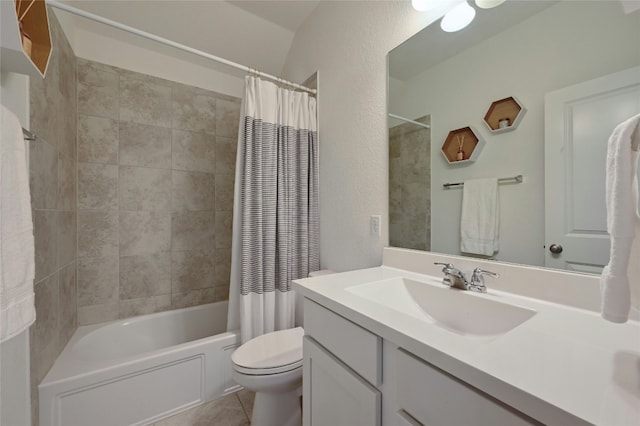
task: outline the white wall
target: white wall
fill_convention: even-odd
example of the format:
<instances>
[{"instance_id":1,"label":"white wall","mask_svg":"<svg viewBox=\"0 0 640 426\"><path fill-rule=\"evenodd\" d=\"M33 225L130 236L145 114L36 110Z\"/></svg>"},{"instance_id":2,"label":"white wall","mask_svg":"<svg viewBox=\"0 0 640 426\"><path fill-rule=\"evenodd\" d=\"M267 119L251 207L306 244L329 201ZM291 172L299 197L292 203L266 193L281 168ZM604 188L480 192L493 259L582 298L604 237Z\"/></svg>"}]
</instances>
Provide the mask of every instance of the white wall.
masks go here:
<instances>
[{"instance_id":1,"label":"white wall","mask_svg":"<svg viewBox=\"0 0 640 426\"><path fill-rule=\"evenodd\" d=\"M194 86L237 97L242 97L244 90L244 72L157 43L102 25L91 25L78 17L72 17L62 11L55 11L76 56L98 62L181 83Z\"/></svg>"},{"instance_id":2,"label":"white wall","mask_svg":"<svg viewBox=\"0 0 640 426\"><path fill-rule=\"evenodd\" d=\"M388 151L386 109L386 56L389 51L442 14L441 10L426 14L415 13L409 2L375 1L344 1L340 2L322 2L297 33L288 56L284 72L286 77L294 81L301 81L317 70L319 77L320 212L321 250L321 267L340 271L381 265L382 249L388 242ZM369 232L369 215L382 214L382 237L372 236Z\"/></svg>"},{"instance_id":3,"label":"white wall","mask_svg":"<svg viewBox=\"0 0 640 426\"><path fill-rule=\"evenodd\" d=\"M431 113L432 131L432 250L436 252L459 254L459 224L462 190L443 190L442 183L481 177L505 177L524 174L524 184L500 186L500 252L495 256L498 260L537 265L544 265L544 93L634 66L640 63L638 44L639 13L625 16L619 2L576 2L568 1L551 7L516 26L430 69L406 83L402 91L392 101L390 111L411 118ZM475 127L487 143L476 163L463 166L450 166L443 158L440 148L449 131L469 125ZM489 132L482 120L491 102L509 96L516 96L524 105L527 111L519 127L514 131L495 135Z\"/></svg>"}]
</instances>

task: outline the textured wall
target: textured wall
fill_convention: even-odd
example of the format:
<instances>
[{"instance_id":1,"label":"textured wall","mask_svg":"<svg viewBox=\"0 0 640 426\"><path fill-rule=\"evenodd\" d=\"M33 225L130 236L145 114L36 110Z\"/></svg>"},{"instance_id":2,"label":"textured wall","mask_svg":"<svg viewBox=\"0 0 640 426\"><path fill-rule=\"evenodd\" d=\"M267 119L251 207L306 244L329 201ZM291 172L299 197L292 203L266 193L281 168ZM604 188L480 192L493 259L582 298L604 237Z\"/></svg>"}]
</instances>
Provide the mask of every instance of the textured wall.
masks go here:
<instances>
[{"instance_id":1,"label":"textured wall","mask_svg":"<svg viewBox=\"0 0 640 426\"><path fill-rule=\"evenodd\" d=\"M389 240L391 246L421 250L431 250L431 219L430 215L431 197L430 193L431 134L430 130L410 123L405 123L389 128ZM426 124L430 123L430 117L422 117L416 120Z\"/></svg>"},{"instance_id":2,"label":"textured wall","mask_svg":"<svg viewBox=\"0 0 640 426\"><path fill-rule=\"evenodd\" d=\"M88 324L228 299L235 153L240 109L239 99L79 58L78 63L78 306L79 324Z\"/></svg>"},{"instance_id":3,"label":"textured wall","mask_svg":"<svg viewBox=\"0 0 640 426\"><path fill-rule=\"evenodd\" d=\"M373 266L381 264L382 249L388 242L388 153L386 106L386 54L393 48L435 19L438 13L421 14L414 11L409 2L375 1L349 1L345 2L322 2L306 22L297 32L285 66L285 75L295 81L303 81L317 70L319 86L319 113L321 265L339 271ZM382 237L371 236L369 232L369 217L373 214L382 214Z\"/></svg>"},{"instance_id":4,"label":"textured wall","mask_svg":"<svg viewBox=\"0 0 640 426\"><path fill-rule=\"evenodd\" d=\"M76 170L75 166L76 150L76 80L75 57L55 17L50 13L50 20L53 48L45 79L30 78L30 128L39 138L30 144L30 184L35 244L35 291L36 323L30 329L32 413L32 424L38 425L38 406L37 387L77 327L76 288Z\"/></svg>"}]
</instances>

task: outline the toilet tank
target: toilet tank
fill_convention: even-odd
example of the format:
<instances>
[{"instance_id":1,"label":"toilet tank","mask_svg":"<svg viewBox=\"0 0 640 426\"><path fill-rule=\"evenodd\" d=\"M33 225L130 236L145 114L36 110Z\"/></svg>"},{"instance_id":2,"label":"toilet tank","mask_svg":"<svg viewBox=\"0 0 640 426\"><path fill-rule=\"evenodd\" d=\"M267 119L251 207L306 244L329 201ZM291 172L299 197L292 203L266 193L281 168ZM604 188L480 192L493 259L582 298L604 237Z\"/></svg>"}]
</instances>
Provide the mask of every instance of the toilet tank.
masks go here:
<instances>
[{"instance_id":1,"label":"toilet tank","mask_svg":"<svg viewBox=\"0 0 640 426\"><path fill-rule=\"evenodd\" d=\"M303 326L303 303L304 297L296 293L295 296L295 326ZM321 269L323 270L313 271L309 273L308 277L315 277L323 275L327 275L335 273L334 271L327 269Z\"/></svg>"}]
</instances>

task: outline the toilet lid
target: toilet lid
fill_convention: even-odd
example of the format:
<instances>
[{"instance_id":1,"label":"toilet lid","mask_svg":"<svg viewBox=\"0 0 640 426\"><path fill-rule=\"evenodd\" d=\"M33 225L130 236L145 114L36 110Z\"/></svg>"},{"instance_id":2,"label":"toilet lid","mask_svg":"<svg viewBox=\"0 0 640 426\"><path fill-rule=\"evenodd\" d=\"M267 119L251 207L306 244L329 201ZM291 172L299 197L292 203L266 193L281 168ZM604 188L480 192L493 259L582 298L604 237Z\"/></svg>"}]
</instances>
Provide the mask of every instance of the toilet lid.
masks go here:
<instances>
[{"instance_id":1,"label":"toilet lid","mask_svg":"<svg viewBox=\"0 0 640 426\"><path fill-rule=\"evenodd\" d=\"M250 374L271 374L288 370L299 367L302 363L303 354L302 351L302 339L304 335L304 330L301 326L296 328L278 331L265 334L252 339L242 345L232 353L231 358L236 367L242 367L237 370Z\"/></svg>"}]
</instances>

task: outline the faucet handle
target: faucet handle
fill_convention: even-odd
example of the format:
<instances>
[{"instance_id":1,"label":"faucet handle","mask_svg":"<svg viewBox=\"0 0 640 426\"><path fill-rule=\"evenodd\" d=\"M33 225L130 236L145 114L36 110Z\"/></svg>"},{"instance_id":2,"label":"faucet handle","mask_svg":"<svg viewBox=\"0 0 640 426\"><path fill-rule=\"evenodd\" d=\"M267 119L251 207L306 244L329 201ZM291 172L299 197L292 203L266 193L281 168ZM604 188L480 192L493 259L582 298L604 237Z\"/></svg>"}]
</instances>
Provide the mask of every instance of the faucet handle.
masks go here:
<instances>
[{"instance_id":1,"label":"faucet handle","mask_svg":"<svg viewBox=\"0 0 640 426\"><path fill-rule=\"evenodd\" d=\"M485 293L487 291L487 287L484 283L484 275L488 275L495 278L499 276L499 274L479 268L475 268L472 275L471 280L469 284L469 290Z\"/></svg>"},{"instance_id":2,"label":"faucet handle","mask_svg":"<svg viewBox=\"0 0 640 426\"><path fill-rule=\"evenodd\" d=\"M472 279L474 278L478 279L484 275L488 275L495 278L495 277L499 277L499 274L490 271L484 270L478 267L479 268L475 268L473 272Z\"/></svg>"},{"instance_id":3,"label":"faucet handle","mask_svg":"<svg viewBox=\"0 0 640 426\"><path fill-rule=\"evenodd\" d=\"M454 268L453 264L449 263L438 262L434 262L434 265L442 265L444 267L443 270L444 272L444 269L452 269Z\"/></svg>"}]
</instances>

